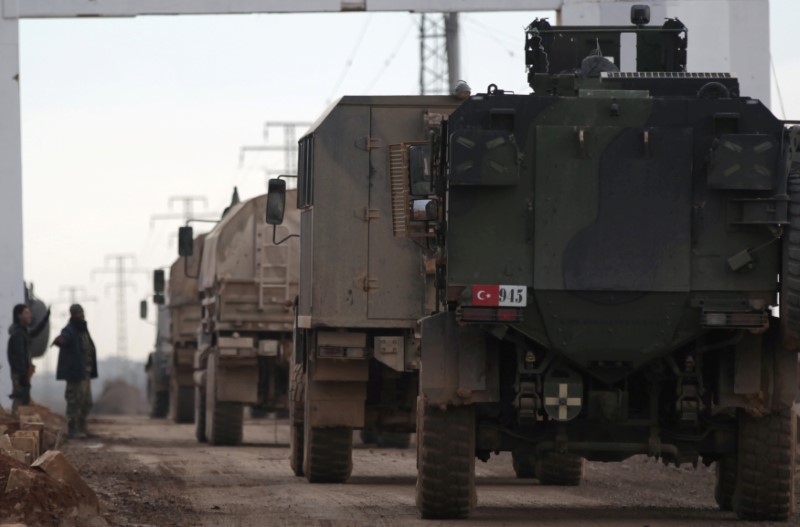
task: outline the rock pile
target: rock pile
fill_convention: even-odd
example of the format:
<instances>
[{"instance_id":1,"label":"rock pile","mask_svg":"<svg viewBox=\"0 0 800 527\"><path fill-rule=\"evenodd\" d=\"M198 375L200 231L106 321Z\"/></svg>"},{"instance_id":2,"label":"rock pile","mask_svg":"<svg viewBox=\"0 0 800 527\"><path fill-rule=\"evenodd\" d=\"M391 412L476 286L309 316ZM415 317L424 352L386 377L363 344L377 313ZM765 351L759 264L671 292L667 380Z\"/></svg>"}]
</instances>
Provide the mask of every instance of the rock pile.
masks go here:
<instances>
[{"instance_id":1,"label":"rock pile","mask_svg":"<svg viewBox=\"0 0 800 527\"><path fill-rule=\"evenodd\" d=\"M96 495L62 453L55 449L66 435L66 421L60 416L39 405L20 407L19 416L12 416L0 407L0 520L5 525L17 523L31 527L40 526L76 527L81 526L101 527L107 524L99 515L99 503Z\"/></svg>"}]
</instances>

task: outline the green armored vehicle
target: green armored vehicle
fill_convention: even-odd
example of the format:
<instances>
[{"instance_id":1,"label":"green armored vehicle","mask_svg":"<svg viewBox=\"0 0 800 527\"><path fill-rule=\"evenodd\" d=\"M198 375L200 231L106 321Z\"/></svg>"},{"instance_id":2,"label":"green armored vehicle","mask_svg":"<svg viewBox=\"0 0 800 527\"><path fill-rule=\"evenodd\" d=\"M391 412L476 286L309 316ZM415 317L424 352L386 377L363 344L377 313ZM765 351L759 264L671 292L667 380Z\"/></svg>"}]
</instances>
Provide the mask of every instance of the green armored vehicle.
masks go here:
<instances>
[{"instance_id":1,"label":"green armored vehicle","mask_svg":"<svg viewBox=\"0 0 800 527\"><path fill-rule=\"evenodd\" d=\"M417 506L424 518L464 517L476 505L474 459L488 460L491 452L511 451L518 474L553 484L579 484L584 460L617 461L642 453L670 463L717 463L716 499L720 507L750 520L784 520L793 508L794 421L800 298L800 180L794 164L800 133L773 116L760 101L740 95L737 79L726 73L686 72L687 29L675 18L658 28L647 27L649 8L635 6L630 27L552 27L544 20L535 20L526 30L525 49L532 95L513 95L491 86L487 93L473 96L452 113L429 146L403 144L405 182L395 194L400 236L414 236L426 246L425 262L434 262L437 276L437 311L421 320L422 361L419 397ZM624 34L636 41L636 72L619 72Z\"/></svg>"}]
</instances>

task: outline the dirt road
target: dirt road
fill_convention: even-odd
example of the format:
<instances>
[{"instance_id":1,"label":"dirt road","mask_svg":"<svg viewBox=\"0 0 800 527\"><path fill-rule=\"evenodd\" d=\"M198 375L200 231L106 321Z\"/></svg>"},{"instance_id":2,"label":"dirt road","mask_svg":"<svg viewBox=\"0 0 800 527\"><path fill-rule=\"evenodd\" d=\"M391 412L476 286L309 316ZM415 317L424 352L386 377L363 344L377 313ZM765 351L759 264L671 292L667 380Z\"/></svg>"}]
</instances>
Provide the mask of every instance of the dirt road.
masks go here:
<instances>
[{"instance_id":1,"label":"dirt road","mask_svg":"<svg viewBox=\"0 0 800 527\"><path fill-rule=\"evenodd\" d=\"M166 421L121 417L95 419L92 424L93 438L69 443L64 449L102 499L105 517L112 525L161 526L280 526L284 527L415 526L432 527L445 524L462 526L535 525L630 526L749 525L716 508L713 498L713 467L674 469L639 457L617 464L589 463L584 484L576 488L546 487L514 477L509 454L494 457L487 463L477 462L479 508L468 521L434 522L419 520L414 504L415 450L376 450L358 445L354 452L354 471L349 483L342 485L312 485L292 475L288 463L288 427L285 421L276 424L269 419L245 422L245 445L237 447L212 447L195 443L192 425L176 425ZM796 516L789 524L800 525Z\"/></svg>"}]
</instances>

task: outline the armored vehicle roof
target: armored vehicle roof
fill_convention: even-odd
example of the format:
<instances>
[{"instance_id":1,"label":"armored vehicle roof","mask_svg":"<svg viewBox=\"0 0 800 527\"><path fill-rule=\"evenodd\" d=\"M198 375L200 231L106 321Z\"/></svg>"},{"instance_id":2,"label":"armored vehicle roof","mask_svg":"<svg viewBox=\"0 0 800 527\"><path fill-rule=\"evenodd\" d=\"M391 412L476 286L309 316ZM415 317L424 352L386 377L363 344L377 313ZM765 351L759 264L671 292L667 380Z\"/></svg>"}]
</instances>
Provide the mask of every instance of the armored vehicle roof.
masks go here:
<instances>
[{"instance_id":1,"label":"armored vehicle roof","mask_svg":"<svg viewBox=\"0 0 800 527\"><path fill-rule=\"evenodd\" d=\"M441 107L452 106L455 100L453 97L441 95L422 96L416 95L392 95L388 96L344 96L333 102L309 128L304 137L312 135L323 122L328 118L330 114L336 107L345 105L366 106L412 106L429 105L432 107Z\"/></svg>"}]
</instances>

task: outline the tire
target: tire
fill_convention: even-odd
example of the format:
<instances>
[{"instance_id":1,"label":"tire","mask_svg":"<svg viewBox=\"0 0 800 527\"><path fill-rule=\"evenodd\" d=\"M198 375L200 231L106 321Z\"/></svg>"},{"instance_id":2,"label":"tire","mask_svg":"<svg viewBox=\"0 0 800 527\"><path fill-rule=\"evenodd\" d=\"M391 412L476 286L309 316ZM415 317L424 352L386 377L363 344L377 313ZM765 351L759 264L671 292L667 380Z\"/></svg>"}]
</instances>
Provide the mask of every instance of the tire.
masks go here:
<instances>
[{"instance_id":1,"label":"tire","mask_svg":"<svg viewBox=\"0 0 800 527\"><path fill-rule=\"evenodd\" d=\"M536 462L534 457L528 450L522 449L512 450L512 458L513 468L518 479L532 479L536 478L535 468L536 466Z\"/></svg>"},{"instance_id":2,"label":"tire","mask_svg":"<svg viewBox=\"0 0 800 527\"><path fill-rule=\"evenodd\" d=\"M296 365L292 372L292 376L290 380L290 391L289 395L290 405L290 465L295 476L303 476L304 446L304 412L305 376L301 365Z\"/></svg>"},{"instance_id":3,"label":"tire","mask_svg":"<svg viewBox=\"0 0 800 527\"><path fill-rule=\"evenodd\" d=\"M314 428L305 426L305 442L304 473L309 483L345 483L350 476L352 471L352 429L344 427L334 428Z\"/></svg>"},{"instance_id":4,"label":"tire","mask_svg":"<svg viewBox=\"0 0 800 527\"><path fill-rule=\"evenodd\" d=\"M152 396L151 411L150 418L166 418L169 410L170 397L169 391L157 391Z\"/></svg>"},{"instance_id":5,"label":"tire","mask_svg":"<svg viewBox=\"0 0 800 527\"><path fill-rule=\"evenodd\" d=\"M585 461L582 457L572 454L560 454L551 452L542 456L536 463L536 475L542 485L571 486L579 486L585 471Z\"/></svg>"},{"instance_id":6,"label":"tire","mask_svg":"<svg viewBox=\"0 0 800 527\"><path fill-rule=\"evenodd\" d=\"M725 456L716 462L715 470L716 476L715 495L715 500L720 510L727 511L733 510L732 503L734 493L736 488L737 470L736 456Z\"/></svg>"},{"instance_id":7,"label":"tire","mask_svg":"<svg viewBox=\"0 0 800 527\"><path fill-rule=\"evenodd\" d=\"M796 431L795 420L792 409L788 408L763 417L753 417L740 410L738 419L739 425L738 466L736 490L732 499L733 510L740 519L760 521L785 521L791 513L794 503L794 476Z\"/></svg>"},{"instance_id":8,"label":"tire","mask_svg":"<svg viewBox=\"0 0 800 527\"><path fill-rule=\"evenodd\" d=\"M407 433L387 432L377 432L376 445L380 448L405 449L409 448L411 440L411 434Z\"/></svg>"},{"instance_id":9,"label":"tire","mask_svg":"<svg viewBox=\"0 0 800 527\"><path fill-rule=\"evenodd\" d=\"M243 421L244 407L242 403L236 402L224 402L213 399L212 392L206 392L206 434L209 444L214 446L229 445L236 445L241 443L243 435Z\"/></svg>"},{"instance_id":10,"label":"tire","mask_svg":"<svg viewBox=\"0 0 800 527\"><path fill-rule=\"evenodd\" d=\"M194 409L195 435L198 442L207 442L206 429L206 400L205 389L198 386L194 387L195 400Z\"/></svg>"},{"instance_id":11,"label":"tire","mask_svg":"<svg viewBox=\"0 0 800 527\"><path fill-rule=\"evenodd\" d=\"M422 418L418 420L418 474L416 488L416 504L422 518L431 519L465 518L474 508L477 502L475 490L475 414L473 406L450 407L444 410L431 406L424 406Z\"/></svg>"},{"instance_id":12,"label":"tire","mask_svg":"<svg viewBox=\"0 0 800 527\"><path fill-rule=\"evenodd\" d=\"M173 383L171 386L171 392L170 396L172 417L173 421L178 424L185 423L193 423L195 418L194 412L195 400L194 390L192 386L179 386Z\"/></svg>"},{"instance_id":13,"label":"tire","mask_svg":"<svg viewBox=\"0 0 800 527\"><path fill-rule=\"evenodd\" d=\"M800 338L800 173L791 173L788 180L789 208L789 223L785 236L784 255L782 275L781 308L781 318L785 320L784 325L784 330L791 338ZM800 167L793 163L792 170L796 172Z\"/></svg>"}]
</instances>

